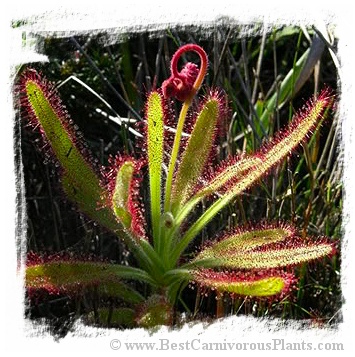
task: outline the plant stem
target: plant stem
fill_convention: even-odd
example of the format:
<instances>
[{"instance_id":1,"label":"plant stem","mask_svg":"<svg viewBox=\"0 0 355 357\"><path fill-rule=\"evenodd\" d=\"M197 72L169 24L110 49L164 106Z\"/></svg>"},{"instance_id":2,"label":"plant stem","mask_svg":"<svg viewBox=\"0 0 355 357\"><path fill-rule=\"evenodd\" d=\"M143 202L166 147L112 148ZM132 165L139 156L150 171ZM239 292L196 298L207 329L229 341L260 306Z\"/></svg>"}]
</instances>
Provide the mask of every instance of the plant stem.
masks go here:
<instances>
[{"instance_id":1,"label":"plant stem","mask_svg":"<svg viewBox=\"0 0 355 357\"><path fill-rule=\"evenodd\" d=\"M183 103L179 117L173 147L169 164L168 173L166 181L165 196L164 211L169 213L171 206L171 201L170 203L171 195L172 181L180 145L181 137L186 116L189 108L191 104L191 100Z\"/></svg>"}]
</instances>

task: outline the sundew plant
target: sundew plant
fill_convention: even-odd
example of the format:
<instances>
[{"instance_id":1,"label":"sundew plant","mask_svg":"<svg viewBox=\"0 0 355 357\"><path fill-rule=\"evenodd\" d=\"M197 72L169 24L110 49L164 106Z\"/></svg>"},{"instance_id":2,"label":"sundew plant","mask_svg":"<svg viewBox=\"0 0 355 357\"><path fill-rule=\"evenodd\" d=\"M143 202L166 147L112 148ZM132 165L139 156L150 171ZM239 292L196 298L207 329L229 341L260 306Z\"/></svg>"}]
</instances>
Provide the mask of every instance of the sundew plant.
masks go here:
<instances>
[{"instance_id":1,"label":"sundew plant","mask_svg":"<svg viewBox=\"0 0 355 357\"><path fill-rule=\"evenodd\" d=\"M85 218L86 222L98 224L118 240L131 256L119 262L88 254L74 254L70 251L46 252L28 252L25 271L25 284L30 304L35 305L56 296L79 302L79 310L84 311L85 321L123 327L152 327L162 325L172 326L178 323L182 311L191 312L184 300L184 294L197 291L196 305L200 296L213 296L217 302L215 317L225 316L224 302L226 297L235 301L258 301L265 306L294 300L295 296L302 294L302 282L307 264L329 260L336 254L336 241L323 235L310 235L292 221L262 219L259 223L252 219L239 224L231 224L230 219L226 219L217 233L208 229L216 219L220 222L230 207L238 207L238 200L259 185L266 185L264 179L275 172L290 157L295 160L292 154L311 141L324 120L330 121L336 98L331 89L326 85L305 102L303 107L297 110L287 124L255 149L229 155L220 159L217 142L231 119L230 101L224 88L203 85L210 68L208 54L199 44L191 43L179 47L171 58L170 73L159 86L155 83L146 93L146 99L142 110L144 119L131 129L140 134L136 141L134 155L126 151L110 155L106 164L98 162L60 98L59 90L37 70L28 67L23 71L18 82L17 91L23 120L27 123L26 130L32 130L39 140L40 154L53 162L59 178L59 184L64 195ZM271 109L267 107L254 109L260 113L260 128L271 117ZM183 60L189 55L194 61Z\"/></svg>"}]
</instances>

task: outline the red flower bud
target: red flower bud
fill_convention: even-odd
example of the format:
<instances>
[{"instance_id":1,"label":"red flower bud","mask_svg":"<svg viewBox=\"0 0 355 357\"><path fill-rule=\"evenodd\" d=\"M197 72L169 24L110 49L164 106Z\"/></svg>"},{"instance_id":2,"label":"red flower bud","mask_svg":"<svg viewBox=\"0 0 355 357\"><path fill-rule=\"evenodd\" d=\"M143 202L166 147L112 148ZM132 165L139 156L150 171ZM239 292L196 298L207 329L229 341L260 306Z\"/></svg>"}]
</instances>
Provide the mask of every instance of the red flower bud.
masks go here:
<instances>
[{"instance_id":1,"label":"red flower bud","mask_svg":"<svg viewBox=\"0 0 355 357\"><path fill-rule=\"evenodd\" d=\"M191 44L181 47L174 55L171 64L171 76L163 82L162 89L164 97L174 97L181 101L186 101L194 95L198 89L206 72L207 66L207 56L204 50L198 45ZM188 51L194 51L200 56L201 62L201 69L196 64L189 62L185 64L180 73L177 68L177 65L181 55Z\"/></svg>"}]
</instances>

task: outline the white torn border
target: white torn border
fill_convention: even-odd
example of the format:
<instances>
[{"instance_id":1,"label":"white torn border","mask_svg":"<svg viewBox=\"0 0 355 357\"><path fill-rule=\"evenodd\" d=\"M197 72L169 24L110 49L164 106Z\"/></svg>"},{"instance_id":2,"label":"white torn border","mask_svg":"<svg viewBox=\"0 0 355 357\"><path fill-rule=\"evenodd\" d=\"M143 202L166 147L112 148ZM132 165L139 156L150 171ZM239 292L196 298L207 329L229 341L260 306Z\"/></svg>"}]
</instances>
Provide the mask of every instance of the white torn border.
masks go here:
<instances>
[{"instance_id":1,"label":"white torn border","mask_svg":"<svg viewBox=\"0 0 355 357\"><path fill-rule=\"evenodd\" d=\"M113 339L118 339L122 342L153 342L160 343L160 339L166 338L175 343L183 343L187 340L199 339L203 342L270 342L274 339L283 338L285 342L340 342L344 344L345 351L330 351L321 353L337 355L353 351L355 343L351 341L354 319L353 301L354 297L354 246L355 236L353 228L355 199L354 192L355 179L350 168L355 167L353 147L355 115L354 104L354 65L353 10L330 1L301 1L291 2L266 0L262 2L220 0L210 3L194 1L186 2L128 1L124 3L118 0L110 2L100 0L92 5L87 2L61 1L35 1L7 3L3 5L1 24L3 45L1 79L1 98L4 102L1 121L2 125L1 156L6 168L1 171L1 200L3 207L1 214L1 236L3 250L1 256L1 347L5 353L12 355L18 352L31 356L50 355L59 356L64 352L80 353L86 356L127 353L127 349L112 350L109 343ZM15 65L32 60L46 60L31 49L22 47L21 34L9 28L10 21L21 17L31 19L35 14L36 18L27 28L60 36L82 32L105 30L118 33L142 31L146 29L157 30L169 24L173 26L177 24L200 24L204 26L215 23L235 22L249 24L257 21L269 24L288 23L311 23L316 25L323 22L335 24L339 42L339 55L341 66L342 91L339 110L342 123L342 131L345 166L344 171L344 239L342 257L342 292L345 300L342 311L344 321L336 330L304 329L297 323L283 327L280 320L259 320L242 316L232 317L210 324L195 324L169 333L165 328L153 334L143 330L133 330L119 331L89 328L78 325L75 334L69 335L56 344L40 327L34 329L30 322L23 319L22 277L15 274L17 266L16 257L15 217L16 213L15 200L16 192L13 151L13 121L11 81L14 75ZM250 350L245 351L231 350L229 354L268 354L270 351ZM195 349L174 352L170 349L166 353L198 353ZM318 355L319 351L304 351L294 352L306 355ZM284 355L288 350L271 351L272 355ZM225 355L228 351L211 351ZM144 350L144 354L150 355L150 351ZM160 352L153 351L154 356Z\"/></svg>"}]
</instances>

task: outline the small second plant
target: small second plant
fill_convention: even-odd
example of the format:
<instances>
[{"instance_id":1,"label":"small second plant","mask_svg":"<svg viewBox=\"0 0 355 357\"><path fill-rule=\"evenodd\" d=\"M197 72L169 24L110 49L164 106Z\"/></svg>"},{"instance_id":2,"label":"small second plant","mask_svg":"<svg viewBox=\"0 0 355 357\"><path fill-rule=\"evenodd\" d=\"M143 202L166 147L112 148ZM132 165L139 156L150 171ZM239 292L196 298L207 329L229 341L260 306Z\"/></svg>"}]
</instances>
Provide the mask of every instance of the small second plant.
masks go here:
<instances>
[{"instance_id":1,"label":"small second plant","mask_svg":"<svg viewBox=\"0 0 355 357\"><path fill-rule=\"evenodd\" d=\"M99 166L93 158L88 147L77 134L71 119L52 84L33 69L24 70L19 83L19 94L22 111L33 128L41 133L46 151L50 152L60 170L60 182L65 195L89 218L117 235L124 243L136 259L133 266L60 255L43 256L29 253L25 273L25 284L30 297L44 291L54 294L63 294L73 297L94 289L99 295L122 299L126 306L113 308L108 312L104 309L98 310L103 318L121 321L120 325L150 327L160 325L173 325L181 292L190 284L196 284L203 293L215 293L217 297L225 294L271 300L286 298L298 285L293 267L334 254L334 243L326 237L301 237L297 232L297 228L287 223L266 223L230 228L216 236L212 236L197 250L192 253L190 247L209 223L239 196L255 185L301 144L307 140L320 124L325 113L333 105L333 96L327 88L310 101L294 117L291 123L255 153L229 157L222 162L215 163L215 142L223 120L228 116L228 100L220 89L207 90L203 99L197 96L208 69L208 59L204 49L195 44L187 44L178 49L171 60L171 76L163 82L161 87L148 93L145 106L144 141L139 159L118 153L110 158L108 166ZM179 69L179 61L186 52L194 52L200 57L199 65L189 62ZM142 201L142 186L144 173L148 174L149 200ZM146 287L139 290L132 287L131 281L138 281ZM180 112L175 116L172 104L176 99ZM177 123L174 131L169 130L175 119Z\"/></svg>"}]
</instances>

